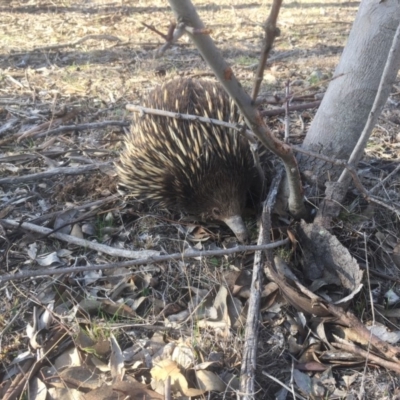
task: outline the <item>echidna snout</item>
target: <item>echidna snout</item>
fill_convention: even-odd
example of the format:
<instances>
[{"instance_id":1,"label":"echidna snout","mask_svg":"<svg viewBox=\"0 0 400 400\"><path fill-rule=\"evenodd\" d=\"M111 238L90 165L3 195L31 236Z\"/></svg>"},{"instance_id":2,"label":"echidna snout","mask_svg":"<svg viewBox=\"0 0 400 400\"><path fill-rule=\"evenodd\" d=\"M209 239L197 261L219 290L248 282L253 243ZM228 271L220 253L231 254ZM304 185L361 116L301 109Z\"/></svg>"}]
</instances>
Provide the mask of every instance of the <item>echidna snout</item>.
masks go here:
<instances>
[{"instance_id":1,"label":"echidna snout","mask_svg":"<svg viewBox=\"0 0 400 400\"><path fill-rule=\"evenodd\" d=\"M225 222L241 242L247 241L248 235L242 217L247 195L259 178L247 139L243 138L236 130L225 127L177 118L173 119L146 113L144 116L135 115L131 130L125 141L125 148L121 155L121 160L117 166L121 185L128 189L131 196L139 200L145 200L164 208L178 211L205 219L215 219ZM203 116L236 124L240 116L236 107L219 85L205 80L181 79L168 82L152 91L145 100L143 106L168 111Z\"/></svg>"},{"instance_id":2,"label":"echidna snout","mask_svg":"<svg viewBox=\"0 0 400 400\"><path fill-rule=\"evenodd\" d=\"M228 227L232 230L239 241L244 243L248 241L248 232L246 227L241 216L240 215L236 215L231 217L225 218L221 221L225 222Z\"/></svg>"}]
</instances>

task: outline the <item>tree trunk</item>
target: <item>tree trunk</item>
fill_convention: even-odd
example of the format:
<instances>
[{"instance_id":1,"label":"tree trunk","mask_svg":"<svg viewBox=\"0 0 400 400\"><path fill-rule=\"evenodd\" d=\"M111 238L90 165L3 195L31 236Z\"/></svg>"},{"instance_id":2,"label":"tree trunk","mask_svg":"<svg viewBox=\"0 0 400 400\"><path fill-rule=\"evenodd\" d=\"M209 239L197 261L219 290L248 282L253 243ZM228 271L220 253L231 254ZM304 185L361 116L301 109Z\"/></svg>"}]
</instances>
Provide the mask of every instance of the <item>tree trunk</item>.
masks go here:
<instances>
[{"instance_id":1,"label":"tree trunk","mask_svg":"<svg viewBox=\"0 0 400 400\"><path fill-rule=\"evenodd\" d=\"M336 78L330 84L319 109L311 125L303 144L303 148L337 159L348 159L360 136L372 107L393 39L397 28L400 22L400 3L396 0L365 0L361 3L346 45L334 75ZM306 178L323 183L328 180L336 180L341 172L341 168L336 167L331 164L316 158L304 155L299 155L299 161L300 167ZM392 85L397 75L397 70L391 74Z\"/></svg>"}]
</instances>

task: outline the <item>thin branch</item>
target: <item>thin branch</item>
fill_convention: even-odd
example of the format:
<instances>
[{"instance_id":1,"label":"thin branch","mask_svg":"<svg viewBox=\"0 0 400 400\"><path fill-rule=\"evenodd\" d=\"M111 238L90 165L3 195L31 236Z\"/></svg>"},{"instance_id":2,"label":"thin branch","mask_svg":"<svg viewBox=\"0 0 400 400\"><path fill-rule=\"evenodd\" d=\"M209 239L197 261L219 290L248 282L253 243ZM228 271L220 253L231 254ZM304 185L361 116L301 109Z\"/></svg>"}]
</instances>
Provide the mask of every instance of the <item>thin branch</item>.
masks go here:
<instances>
[{"instance_id":1,"label":"thin branch","mask_svg":"<svg viewBox=\"0 0 400 400\"><path fill-rule=\"evenodd\" d=\"M144 256L148 257L156 255L160 255L158 251L134 251L122 249L119 249L108 246L69 235L57 232L55 232L51 229L25 222L21 223L17 221L6 219L0 219L0 224L9 228L16 228L38 233L42 235L46 235L71 244L77 245L83 248L87 248L116 257L123 257L137 259L141 258Z\"/></svg>"},{"instance_id":2,"label":"thin branch","mask_svg":"<svg viewBox=\"0 0 400 400\"><path fill-rule=\"evenodd\" d=\"M315 108L320 106L322 100L318 100L316 101L302 104L290 105L288 106L288 110L289 112L296 111L300 111ZM286 113L286 107L282 108L277 108L275 109L259 111L262 116L274 116L284 114Z\"/></svg>"},{"instance_id":3,"label":"thin branch","mask_svg":"<svg viewBox=\"0 0 400 400\"><path fill-rule=\"evenodd\" d=\"M257 367L257 355L260 311L260 306L263 277L264 258L262 251L257 251L255 255L254 259L250 297L248 303L248 310L246 322L244 346L242 356L242 360L240 378L240 390L242 399L250 399L254 398L255 382L255 374ZM279 174L275 177L271 185L267 199L264 205L261 220L261 225L257 245L270 244L270 234L271 224L270 215L276 201L278 191L282 176L282 168ZM266 250L266 255L268 260L274 259L271 250Z\"/></svg>"},{"instance_id":4,"label":"thin branch","mask_svg":"<svg viewBox=\"0 0 400 400\"><path fill-rule=\"evenodd\" d=\"M92 164L76 167L63 167L53 168L46 171L41 172L27 175L20 176L16 176L5 178L0 179L0 184L13 184L38 180L48 178L59 174L66 175L78 175L86 173L91 171L100 170L104 167L109 167L114 164L111 162L104 162L102 163L98 163Z\"/></svg>"},{"instance_id":5,"label":"thin branch","mask_svg":"<svg viewBox=\"0 0 400 400\"><path fill-rule=\"evenodd\" d=\"M58 128L52 129L47 130L35 133L33 136L36 138L47 136L57 135L64 132L72 132L91 129L101 129L108 126L115 126L126 127L130 126L130 122L124 121L105 121L101 122L90 123L71 125L59 126ZM20 133L4 139L0 142L0 146L5 144L13 141L22 135Z\"/></svg>"},{"instance_id":6,"label":"thin branch","mask_svg":"<svg viewBox=\"0 0 400 400\"><path fill-rule=\"evenodd\" d=\"M284 58L297 56L301 51L300 49L295 49L276 54L270 57L269 58L268 60L270 64L276 61L284 59ZM259 63L255 63L247 66L243 66L242 69L249 70L254 70L258 67Z\"/></svg>"},{"instance_id":7,"label":"thin branch","mask_svg":"<svg viewBox=\"0 0 400 400\"><path fill-rule=\"evenodd\" d=\"M31 50L32 51L44 51L60 49L66 47L73 47L83 43L84 42L88 40L106 40L111 41L122 42L123 41L119 38L115 36L106 34L90 34L72 42L68 42L63 44L57 44L46 46L41 47L37 47Z\"/></svg>"},{"instance_id":8,"label":"thin branch","mask_svg":"<svg viewBox=\"0 0 400 400\"><path fill-rule=\"evenodd\" d=\"M398 356L400 355L400 348L392 345L382 340L377 336L371 333L359 319L350 311L345 311L340 307L326 301L309 290L298 281L294 280L293 282L302 293L308 296L314 306L316 305L320 306L336 318L336 323L340 325L346 326L355 331L366 343L370 342L376 350L381 352L384 356L397 362L399 362ZM400 369L400 364L398 364L398 368Z\"/></svg>"},{"instance_id":9,"label":"thin branch","mask_svg":"<svg viewBox=\"0 0 400 400\"><path fill-rule=\"evenodd\" d=\"M177 27L175 23L171 23L166 39L166 43L158 49L156 50L155 55L156 58L161 57L165 52L168 49L182 37L185 33L184 25L179 23Z\"/></svg>"},{"instance_id":10,"label":"thin branch","mask_svg":"<svg viewBox=\"0 0 400 400\"><path fill-rule=\"evenodd\" d=\"M176 119L182 119L190 121L198 121L202 123L207 123L218 126L222 126L231 129L233 129L245 134L248 140L255 144L255 136L253 132L247 129L243 129L243 126L239 124L234 124L219 120L190 114L186 114L171 112L167 111L128 104L126 106L126 110L140 113L149 114L166 117Z\"/></svg>"},{"instance_id":11,"label":"thin branch","mask_svg":"<svg viewBox=\"0 0 400 400\"><path fill-rule=\"evenodd\" d=\"M261 55L259 63L257 69L251 97L254 102L257 98L263 77L266 63L270 51L274 42L276 36L279 36L279 30L276 26L277 20L282 2L282 0L274 0L272 4L269 16L266 21L264 27L265 34L263 46L261 51Z\"/></svg>"},{"instance_id":12,"label":"thin branch","mask_svg":"<svg viewBox=\"0 0 400 400\"><path fill-rule=\"evenodd\" d=\"M174 260L181 260L189 258L194 258L214 256L220 256L232 254L240 252L251 252L260 250L273 249L285 245L289 243L289 239L284 239L270 244L260 245L239 245L232 248L226 249L202 251L196 251L191 249L182 253L176 253L168 255L160 255L139 259L113 263L76 267L78 266L54 269L44 269L32 271L27 271L15 274L7 274L0 276L0 284L9 281L14 281L33 277L65 274L99 270L114 269L130 267L136 265L140 265L158 263ZM0 220L0 225L4 220ZM70 235L62 235L66 237ZM133 252L137 254L141 252Z\"/></svg>"},{"instance_id":13,"label":"thin branch","mask_svg":"<svg viewBox=\"0 0 400 400\"><path fill-rule=\"evenodd\" d=\"M289 79L286 83L285 88L285 92L286 100L284 110L285 108L285 130L284 139L285 143L289 143L290 129L290 116L289 112L290 112L289 108L291 100L290 91L290 82Z\"/></svg>"},{"instance_id":14,"label":"thin branch","mask_svg":"<svg viewBox=\"0 0 400 400\"><path fill-rule=\"evenodd\" d=\"M383 179L378 182L374 187L370 189L369 193L371 194L375 192L381 185L383 188L384 183L393 176L397 174L400 170L400 163L396 168Z\"/></svg>"},{"instance_id":15,"label":"thin branch","mask_svg":"<svg viewBox=\"0 0 400 400\"><path fill-rule=\"evenodd\" d=\"M289 392L293 393L292 389L288 386L276 378L265 371L262 371L262 374L266 376L278 384ZM295 397L301 400L307 400L307 399L300 395L296 393L295 392Z\"/></svg>"},{"instance_id":16,"label":"thin branch","mask_svg":"<svg viewBox=\"0 0 400 400\"><path fill-rule=\"evenodd\" d=\"M168 42L168 41L172 40L174 29L176 28L176 24L171 22L169 30L167 34L164 34L152 25L149 25L143 22L141 22L142 25L153 32L160 36L166 41Z\"/></svg>"},{"instance_id":17,"label":"thin branch","mask_svg":"<svg viewBox=\"0 0 400 400\"><path fill-rule=\"evenodd\" d=\"M3 136L16 125L21 121L17 118L15 118L7 121L0 127L0 137Z\"/></svg>"},{"instance_id":18,"label":"thin branch","mask_svg":"<svg viewBox=\"0 0 400 400\"><path fill-rule=\"evenodd\" d=\"M80 205L76 204L74 206L63 209L36 217L25 222L35 223L37 225L43 222L54 218L61 214L62 214L70 210L80 210L90 208L97 209L101 206L110 202L120 200L116 195L112 195L105 198L98 200L81 204Z\"/></svg>"},{"instance_id":19,"label":"thin branch","mask_svg":"<svg viewBox=\"0 0 400 400\"><path fill-rule=\"evenodd\" d=\"M400 364L393 362L385 360L351 343L337 343L333 342L332 344L335 348L355 354L367 359L376 364L384 368L400 373Z\"/></svg>"}]
</instances>

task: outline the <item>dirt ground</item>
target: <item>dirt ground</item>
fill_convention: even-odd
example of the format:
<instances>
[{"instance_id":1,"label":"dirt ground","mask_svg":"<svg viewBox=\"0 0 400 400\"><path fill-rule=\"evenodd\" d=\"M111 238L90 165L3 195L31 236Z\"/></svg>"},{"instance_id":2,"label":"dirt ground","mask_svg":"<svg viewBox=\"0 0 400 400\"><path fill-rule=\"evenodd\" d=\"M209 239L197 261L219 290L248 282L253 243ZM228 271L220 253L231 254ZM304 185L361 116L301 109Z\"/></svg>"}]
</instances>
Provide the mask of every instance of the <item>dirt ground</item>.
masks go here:
<instances>
[{"instance_id":1,"label":"dirt ground","mask_svg":"<svg viewBox=\"0 0 400 400\"><path fill-rule=\"evenodd\" d=\"M214 224L195 225L178 220L179 216L125 203L117 190L117 177L114 169L130 119L126 104L139 104L148 90L170 78L184 76L212 78L212 74L192 44L185 37L158 58L153 55L165 42L149 25L166 34L173 17L167 2L139 0L108 2L100 0L75 1L9 0L0 3L0 219L10 221L21 221L119 249L178 253L189 247L206 250L233 246L234 240L229 230ZM235 398L244 336L242 327L232 326L227 331L214 326L201 327L195 317L199 305L189 308L196 296L212 302L219 298L221 283L238 288L241 271L251 271L253 252L228 256L149 263L131 270L121 267L112 270L69 273L55 276L38 276L2 283L0 287L0 373L2 394L19 372L12 361L29 349L36 357L48 338L56 338L65 346L35 359L30 377L20 384L20 393L34 392L34 376L48 388L60 390L54 379L62 369L56 369L52 377L45 378L42 368L54 364L68 348L79 352L80 364L70 361L69 367L94 370L93 353L107 366L114 338L122 351L153 341L162 350L170 344L189 347L194 359L187 371L193 375L194 365L204 364L227 385L201 398ZM325 91L344 46L358 7L358 1L284 1L278 21L281 33L275 41L260 95L283 95L288 79L296 95L316 98ZM269 14L270 1L223 0L218 2L195 1L197 10L220 50L245 88L251 90L263 35L262 25ZM390 256L397 247L400 258L398 221L386 211L368 206L354 190L334 231L358 262L370 261L371 267L391 278L373 277L372 287L380 298L391 289L395 295L400 276ZM46 269L87 266L127 261L125 257L55 239L46 231L21 230L17 225L0 225L0 274L28 273ZM276 399L282 382L290 386L293 361L289 340L290 322L297 317L294 309L272 297L264 305L258 352L256 399ZM363 362L349 355L324 371L307 371L310 375L331 381L336 392L321 398L356 398L365 390L365 398L397 399L400 382L396 373ZM360 172L364 183L370 188L392 171L398 162L400 149L398 97L396 92L388 104L370 141ZM146 356L141 354L125 361L126 375L148 385L151 378ZM315 108L291 114L292 142L300 143L315 113ZM352 309L366 324L370 319L370 299L367 291L355 299ZM267 122L277 137L282 137L284 114L270 117ZM28 329L43 310L53 318L44 331L37 328ZM397 315L381 319L393 331L399 331ZM254 243L257 237L257 221L251 215L247 221ZM114 373L104 368L97 375L99 382L110 382ZM399 184L394 181L384 195L399 197ZM366 257L362 239L364 232L374 244ZM173 323L169 317L189 310L186 318ZM245 310L246 297L243 293L233 301ZM290 261L291 247L279 251ZM93 384L84 388L86 393L99 387ZM51 398L66 398L59 391ZM266 376L263 371L275 377L277 382ZM283 107L270 104L269 109ZM71 382L64 374L61 380Z\"/></svg>"}]
</instances>

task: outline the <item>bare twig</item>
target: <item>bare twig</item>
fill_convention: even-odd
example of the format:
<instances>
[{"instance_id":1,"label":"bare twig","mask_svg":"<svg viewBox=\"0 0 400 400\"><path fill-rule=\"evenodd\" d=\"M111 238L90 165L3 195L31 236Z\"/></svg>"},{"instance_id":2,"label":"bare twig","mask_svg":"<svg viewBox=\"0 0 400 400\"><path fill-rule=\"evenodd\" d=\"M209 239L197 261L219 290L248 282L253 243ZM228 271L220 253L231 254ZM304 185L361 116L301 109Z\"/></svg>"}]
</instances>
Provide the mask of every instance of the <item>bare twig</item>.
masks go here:
<instances>
[{"instance_id":1,"label":"bare twig","mask_svg":"<svg viewBox=\"0 0 400 400\"><path fill-rule=\"evenodd\" d=\"M168 41L172 40L174 30L176 26L176 24L171 22L168 34L164 34L156 28L153 26L142 22L140 23L148 29L160 36L166 41Z\"/></svg>"},{"instance_id":2,"label":"bare twig","mask_svg":"<svg viewBox=\"0 0 400 400\"><path fill-rule=\"evenodd\" d=\"M285 130L284 139L285 143L289 143L290 123L290 119L289 108L291 100L290 93L290 82L289 79L286 83L285 90L286 101L285 104Z\"/></svg>"},{"instance_id":3,"label":"bare twig","mask_svg":"<svg viewBox=\"0 0 400 400\"><path fill-rule=\"evenodd\" d=\"M108 126L114 126L127 127L131 124L126 121L104 121L102 122L88 123L82 124L61 126L57 128L42 131L36 130L34 134L30 135L38 138L48 136L56 135L65 132L72 132L91 129L101 129ZM0 146L5 144L13 141L22 135L20 133L4 139L0 142Z\"/></svg>"},{"instance_id":4,"label":"bare twig","mask_svg":"<svg viewBox=\"0 0 400 400\"><path fill-rule=\"evenodd\" d=\"M65 43L61 44L58 44L34 48L32 51L41 51L54 50L66 47L73 47L83 43L84 42L88 40L105 40L112 41L121 42L121 39L115 36L106 34L90 34L72 42Z\"/></svg>"},{"instance_id":5,"label":"bare twig","mask_svg":"<svg viewBox=\"0 0 400 400\"><path fill-rule=\"evenodd\" d=\"M346 326L355 331L360 338L362 338L365 343L371 343L377 351L381 352L384 356L397 362L399 362L400 349L382 340L378 337L371 333L353 313L349 311L345 311L340 307L326 301L317 295L316 295L304 286L299 281L293 280L295 284L300 291L309 297L314 306L319 305L336 318L336 322L340 325ZM397 365L400 371L400 364Z\"/></svg>"},{"instance_id":6,"label":"bare twig","mask_svg":"<svg viewBox=\"0 0 400 400\"><path fill-rule=\"evenodd\" d=\"M260 308L261 293L262 289L263 269L264 261L262 251L257 251L254 258L252 281L250 289L249 307L247 315L244 345L241 368L240 385L241 399L249 400L254 398L256 364L257 356L258 335ZM272 210L275 202L282 176L282 169L279 174L275 177L268 194L267 200L264 205L261 220L261 225L257 244L261 245L270 243L270 231L271 227L270 216ZM272 250L266 250L266 255L269 260L273 258Z\"/></svg>"},{"instance_id":7,"label":"bare twig","mask_svg":"<svg viewBox=\"0 0 400 400\"><path fill-rule=\"evenodd\" d=\"M206 117L199 116L190 114L186 114L171 112L163 110L149 108L128 104L125 108L130 111L160 116L177 119L182 119L190 121L198 121L204 123L208 123L213 125L222 126L227 128L234 129L246 135L247 139L254 143L255 141L255 136L253 132L247 129L243 130L243 126L239 124L233 124L223 121Z\"/></svg>"},{"instance_id":8,"label":"bare twig","mask_svg":"<svg viewBox=\"0 0 400 400\"><path fill-rule=\"evenodd\" d=\"M166 37L166 43L158 49L155 53L155 57L159 57L163 55L167 49L171 47L172 45L173 44L179 40L179 38L185 34L185 28L183 24L178 24L178 26L177 27L175 23L171 23L168 33Z\"/></svg>"},{"instance_id":9,"label":"bare twig","mask_svg":"<svg viewBox=\"0 0 400 400\"><path fill-rule=\"evenodd\" d=\"M372 362L384 368L400 373L400 364L395 362L385 360L351 343L337 343L333 342L332 345L336 348L353 353L354 354L361 356L366 359L368 359Z\"/></svg>"},{"instance_id":10,"label":"bare twig","mask_svg":"<svg viewBox=\"0 0 400 400\"><path fill-rule=\"evenodd\" d=\"M38 233L42 235L49 235L50 237L58 239L68 243L77 245L84 248L88 248L97 251L113 256L137 259L144 257L142 256L149 257L159 255L159 251L134 251L115 248L69 235L57 232L55 232L51 229L25 222L21 223L17 221L5 219L1 219L0 224L9 228L11 227L18 228Z\"/></svg>"},{"instance_id":11,"label":"bare twig","mask_svg":"<svg viewBox=\"0 0 400 400\"><path fill-rule=\"evenodd\" d=\"M397 174L398 173L400 169L400 165L399 164L396 168L383 179L378 182L374 187L369 190L369 193L372 194L381 186L383 187L384 183L393 176Z\"/></svg>"},{"instance_id":12,"label":"bare twig","mask_svg":"<svg viewBox=\"0 0 400 400\"><path fill-rule=\"evenodd\" d=\"M276 378L265 371L262 371L262 374L266 376L278 384L289 392L293 393L291 388ZM300 400L307 400L304 397L296 393L295 392L295 397Z\"/></svg>"},{"instance_id":13,"label":"bare twig","mask_svg":"<svg viewBox=\"0 0 400 400\"><path fill-rule=\"evenodd\" d=\"M79 113L79 110L74 110L59 118L52 119L34 127L24 132L18 133L13 136L18 136L17 141L18 142L27 138L32 137L38 132L49 131L51 127L54 129L59 127L62 124L74 119Z\"/></svg>"},{"instance_id":14,"label":"bare twig","mask_svg":"<svg viewBox=\"0 0 400 400\"><path fill-rule=\"evenodd\" d=\"M288 110L289 112L296 111L300 111L315 108L320 106L322 100L318 100L313 102L301 104L292 105L288 105ZM269 110L265 110L259 112L263 116L274 116L287 113L286 112L286 107L282 108L280 108Z\"/></svg>"},{"instance_id":15,"label":"bare twig","mask_svg":"<svg viewBox=\"0 0 400 400\"><path fill-rule=\"evenodd\" d=\"M30 100L24 101L20 101L13 99L6 99L2 98L4 99L0 99L0 105L15 105L24 106L28 106L33 104Z\"/></svg>"},{"instance_id":16,"label":"bare twig","mask_svg":"<svg viewBox=\"0 0 400 400\"><path fill-rule=\"evenodd\" d=\"M72 207L65 208L51 213L45 214L27 221L25 222L35 223L36 225L56 217L57 216L70 210L80 210L89 208L93 209L94 207L98 208L101 206L110 202L120 200L117 196L112 195L105 198L98 200L86 203L79 205L77 204Z\"/></svg>"},{"instance_id":17,"label":"bare twig","mask_svg":"<svg viewBox=\"0 0 400 400\"><path fill-rule=\"evenodd\" d=\"M95 265L78 267L70 267L54 269L46 269L22 272L17 274L8 274L0 276L0 284L9 281L14 281L39 276L60 275L62 274L111 269L130 267L135 265L139 265L157 263L174 260L181 260L189 258L194 258L214 256L220 256L232 254L240 252L249 252L276 248L285 245L289 243L289 239L284 239L270 244L262 245L251 245L253 246L240 245L227 249L200 251L190 250L183 253L176 253L168 255L154 256L142 259L131 260L129 261ZM24 228L25 223L23 223L21 228ZM4 220L0 220L0 225ZM136 254L141 252L132 252ZM66 237L70 235L62 235Z\"/></svg>"},{"instance_id":18,"label":"bare twig","mask_svg":"<svg viewBox=\"0 0 400 400\"><path fill-rule=\"evenodd\" d=\"M7 121L0 127L0 137L4 135L11 129L21 121L17 118L14 118Z\"/></svg>"},{"instance_id":19,"label":"bare twig","mask_svg":"<svg viewBox=\"0 0 400 400\"><path fill-rule=\"evenodd\" d=\"M276 61L281 60L285 58L294 56L299 54L302 51L299 49L295 49L276 54L270 57L269 58L268 60L270 64ZM259 63L256 63L246 66L241 67L246 70L254 70L258 67Z\"/></svg>"},{"instance_id":20,"label":"bare twig","mask_svg":"<svg viewBox=\"0 0 400 400\"><path fill-rule=\"evenodd\" d=\"M271 49L276 36L279 36L279 30L276 26L277 20L282 2L282 0L274 0L272 4L269 16L266 21L264 27L265 34L261 55L257 69L251 97L252 97L253 101L256 101L263 78L265 67L269 53Z\"/></svg>"},{"instance_id":21,"label":"bare twig","mask_svg":"<svg viewBox=\"0 0 400 400\"><path fill-rule=\"evenodd\" d=\"M101 168L106 167L112 166L112 162L104 162L102 163L98 163L92 164L76 167L62 167L49 169L49 170L37 173L0 179L0 184L13 184L38 180L48 178L59 174L66 175L78 175L83 174L90 171L101 170Z\"/></svg>"}]
</instances>

